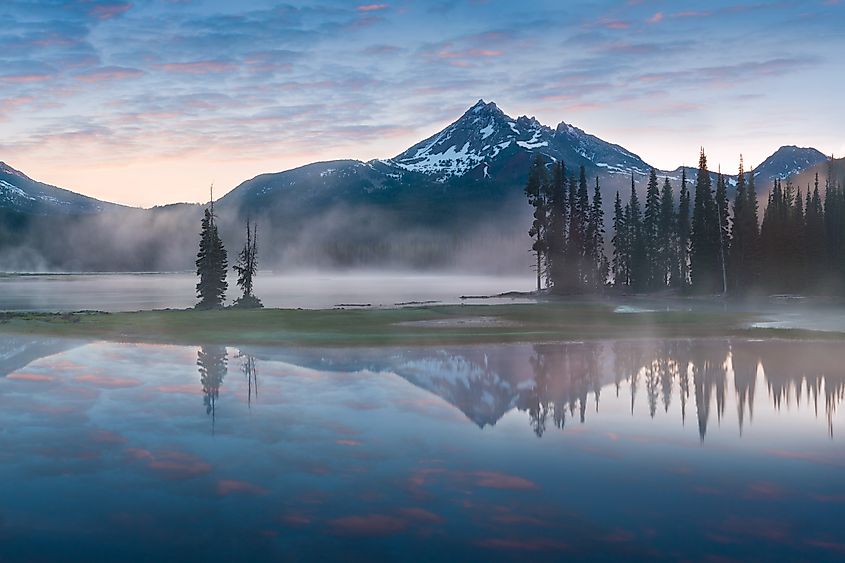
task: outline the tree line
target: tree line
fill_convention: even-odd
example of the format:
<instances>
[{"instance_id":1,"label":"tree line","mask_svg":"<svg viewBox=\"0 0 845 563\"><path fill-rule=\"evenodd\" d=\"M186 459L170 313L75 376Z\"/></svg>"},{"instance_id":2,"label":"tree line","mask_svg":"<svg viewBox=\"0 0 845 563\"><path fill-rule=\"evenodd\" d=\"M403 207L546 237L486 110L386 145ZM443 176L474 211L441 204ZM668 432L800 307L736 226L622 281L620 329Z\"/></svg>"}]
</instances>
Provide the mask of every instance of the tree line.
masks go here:
<instances>
[{"instance_id":1,"label":"tree line","mask_svg":"<svg viewBox=\"0 0 845 563\"><path fill-rule=\"evenodd\" d=\"M543 286L555 293L593 292L613 287L635 292L653 292L671 289L682 292L746 294L756 292L842 292L845 288L845 189L831 180L831 172L822 187L817 173L814 184L803 191L788 181L774 180L761 219L754 171L746 172L740 156L739 173L735 182L718 172L714 186L703 148L695 178L691 186L684 167L677 190L668 176L659 181L656 170L651 169L642 204L632 172L630 193L625 203L619 191L614 200L608 261L605 251L604 222L599 181L596 177L593 199L589 201L585 171L581 165L578 181L573 175L567 176L564 162L546 162L544 155L537 155L531 164L525 190L534 217L528 234L532 237L538 290Z\"/></svg>"}]
</instances>

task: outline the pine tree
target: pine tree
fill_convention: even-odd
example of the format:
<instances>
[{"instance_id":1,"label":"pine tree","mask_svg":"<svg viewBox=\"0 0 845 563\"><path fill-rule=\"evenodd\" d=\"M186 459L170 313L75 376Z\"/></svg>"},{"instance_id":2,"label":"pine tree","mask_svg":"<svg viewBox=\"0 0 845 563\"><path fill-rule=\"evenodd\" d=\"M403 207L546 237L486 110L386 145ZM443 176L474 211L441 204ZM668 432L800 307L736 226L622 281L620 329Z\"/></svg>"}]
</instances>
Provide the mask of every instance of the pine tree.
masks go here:
<instances>
[{"instance_id":1,"label":"pine tree","mask_svg":"<svg viewBox=\"0 0 845 563\"><path fill-rule=\"evenodd\" d=\"M250 220L248 219L246 225L246 241L244 246L239 255L238 260L234 267L238 275L237 285L241 288L243 295L235 302L235 306L246 308L258 308L262 307L260 300L253 293L253 284L254 278L257 273L257 243L258 239L257 228L257 223L250 227Z\"/></svg>"},{"instance_id":2,"label":"pine tree","mask_svg":"<svg viewBox=\"0 0 845 563\"><path fill-rule=\"evenodd\" d=\"M752 287L756 286L759 280L760 272L761 251L760 246L760 222L758 213L759 205L755 184L755 173L752 166L748 181L746 203L746 228L747 256L745 268L746 274L744 278L748 286Z\"/></svg>"},{"instance_id":3,"label":"pine tree","mask_svg":"<svg viewBox=\"0 0 845 563\"><path fill-rule=\"evenodd\" d=\"M678 268L679 274L677 286L683 289L687 287L690 282L690 274L689 270L690 256L690 237L691 233L690 212L691 203L690 198L690 193L687 187L687 182L686 169L683 167L682 174L681 189L679 197L679 204L677 224L678 248Z\"/></svg>"},{"instance_id":4,"label":"pine tree","mask_svg":"<svg viewBox=\"0 0 845 563\"><path fill-rule=\"evenodd\" d=\"M567 264L567 291L575 291L580 285L581 264L584 246L583 235L585 231L584 226L584 216L585 210L581 207L579 195L580 188L574 174L570 174L568 182L569 188L568 192L569 220L566 250Z\"/></svg>"},{"instance_id":5,"label":"pine tree","mask_svg":"<svg viewBox=\"0 0 845 563\"><path fill-rule=\"evenodd\" d=\"M615 287L619 287L627 285L627 269L626 262L627 250L626 246L627 240L627 227L621 202L621 197L617 190L614 204L613 223L613 236L611 240L613 248L613 252L611 265L613 278Z\"/></svg>"},{"instance_id":6,"label":"pine tree","mask_svg":"<svg viewBox=\"0 0 845 563\"><path fill-rule=\"evenodd\" d=\"M728 202L725 179L719 170L715 200L717 216L717 224L719 240L719 265L722 283L721 285L723 293L727 293L727 258L729 250L730 240L728 209Z\"/></svg>"},{"instance_id":7,"label":"pine tree","mask_svg":"<svg viewBox=\"0 0 845 563\"><path fill-rule=\"evenodd\" d=\"M807 286L806 255L806 219L804 211L804 201L800 188L798 188L791 206L788 221L787 241L788 249L788 256L790 273L788 286L790 291L801 291ZM792 190L791 181L787 187Z\"/></svg>"},{"instance_id":8,"label":"pine tree","mask_svg":"<svg viewBox=\"0 0 845 563\"><path fill-rule=\"evenodd\" d=\"M747 271L751 244L749 232L750 208L748 200L748 192L742 156L740 155L739 171L733 206L733 216L731 224L731 244L728 254L728 268L729 286L733 292L742 293L748 290L748 275Z\"/></svg>"},{"instance_id":9,"label":"pine tree","mask_svg":"<svg viewBox=\"0 0 845 563\"><path fill-rule=\"evenodd\" d=\"M668 177L666 176L661 194L657 236L658 244L658 288L664 288L673 282L676 275L673 265L677 263L678 247L676 228L677 223L675 209L673 189Z\"/></svg>"},{"instance_id":10,"label":"pine tree","mask_svg":"<svg viewBox=\"0 0 845 563\"><path fill-rule=\"evenodd\" d=\"M541 283L544 273L543 263L546 258L547 247L546 232L548 221L548 215L546 198L547 186L547 176L544 157L538 153L535 157L530 169L525 189L529 204L534 208L532 225L528 234L535 239L531 249L535 253L536 261L537 291L541 290Z\"/></svg>"},{"instance_id":11,"label":"pine tree","mask_svg":"<svg viewBox=\"0 0 845 563\"><path fill-rule=\"evenodd\" d=\"M574 176L570 176L568 196L569 210L569 225L567 247L567 268L571 270L569 283L570 291L580 289L586 284L588 262L586 255L588 245L587 238L587 224L590 211L585 168L582 164L579 171L579 178L577 182Z\"/></svg>"},{"instance_id":12,"label":"pine tree","mask_svg":"<svg viewBox=\"0 0 845 563\"><path fill-rule=\"evenodd\" d=\"M204 212L199 247L196 264L199 281L196 287L197 295L200 299L196 307L203 309L217 308L222 307L228 285L226 280L228 267L227 254L219 235L215 219L212 199L210 206Z\"/></svg>"},{"instance_id":13,"label":"pine tree","mask_svg":"<svg viewBox=\"0 0 845 563\"><path fill-rule=\"evenodd\" d=\"M599 178L596 177L592 203L590 209L587 226L586 241L587 239L588 286L594 289L603 288L607 275L607 261L604 251L604 214L600 189Z\"/></svg>"},{"instance_id":14,"label":"pine tree","mask_svg":"<svg viewBox=\"0 0 845 563\"><path fill-rule=\"evenodd\" d=\"M566 261L566 227L568 208L565 164L561 161L552 165L552 177L549 194L549 217L547 238L548 248L548 270L550 285L555 292L565 292L567 283L565 279L568 268Z\"/></svg>"},{"instance_id":15,"label":"pine tree","mask_svg":"<svg viewBox=\"0 0 845 563\"><path fill-rule=\"evenodd\" d=\"M630 256L629 261L629 283L636 291L642 291L645 287L647 280L647 265L643 231L642 216L634 181L634 177L632 172L631 181L631 195L628 207L628 217L626 223L628 230Z\"/></svg>"},{"instance_id":16,"label":"pine tree","mask_svg":"<svg viewBox=\"0 0 845 563\"><path fill-rule=\"evenodd\" d=\"M698 291L709 293L716 291L719 267L719 222L712 192L712 184L703 147L700 153L699 166L696 182L691 234L691 277L693 287Z\"/></svg>"},{"instance_id":17,"label":"pine tree","mask_svg":"<svg viewBox=\"0 0 845 563\"><path fill-rule=\"evenodd\" d=\"M824 215L819 188L819 176L816 172L812 193L808 190L808 198L805 211L806 221L807 253L807 268L808 280L811 286L817 288L823 284L825 253Z\"/></svg>"},{"instance_id":18,"label":"pine tree","mask_svg":"<svg viewBox=\"0 0 845 563\"><path fill-rule=\"evenodd\" d=\"M657 179L656 171L653 167L650 172L649 180L647 185L642 234L643 239L644 259L645 268L643 284L644 288L650 290L658 289L660 276L659 271L660 266L658 234L660 199L659 187Z\"/></svg>"}]
</instances>

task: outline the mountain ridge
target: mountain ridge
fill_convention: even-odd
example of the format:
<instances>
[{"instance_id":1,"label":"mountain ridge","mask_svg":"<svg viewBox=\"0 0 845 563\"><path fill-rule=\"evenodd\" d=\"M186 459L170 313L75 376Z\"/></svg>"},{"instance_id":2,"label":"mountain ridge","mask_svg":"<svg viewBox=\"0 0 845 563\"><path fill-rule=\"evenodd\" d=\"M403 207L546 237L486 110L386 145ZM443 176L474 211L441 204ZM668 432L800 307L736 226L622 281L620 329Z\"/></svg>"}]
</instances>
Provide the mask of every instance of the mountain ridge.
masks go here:
<instances>
[{"instance_id":1,"label":"mountain ridge","mask_svg":"<svg viewBox=\"0 0 845 563\"><path fill-rule=\"evenodd\" d=\"M589 176L625 176L646 177L653 167L660 175L678 181L682 169L696 170L692 167L678 167L673 170L662 170L649 164L633 151L602 139L564 121L553 127L542 124L533 116L510 117L495 103L480 99L453 122L437 133L413 145L391 158L364 161L345 159L312 162L283 171L263 173L242 182L221 197L220 201L231 200L239 189L263 183L280 184L273 180L281 175L290 176L289 185L296 185L298 176L318 169L322 178L335 174L359 183L369 193L406 181L422 184L443 183L459 178L490 181L496 173L509 175L508 181L522 180L524 169L513 170L515 164L526 159L520 152L541 153L553 160L563 160L572 170L584 164ZM0 160L0 207L33 214L68 213L96 213L116 207L132 207L105 201L35 180ZM754 169L755 179L765 184L775 179L787 179L828 160L827 156L815 148L784 144ZM264 185L265 193L274 189ZM725 175L735 181L736 175ZM509 161L497 165L497 160Z\"/></svg>"},{"instance_id":2,"label":"mountain ridge","mask_svg":"<svg viewBox=\"0 0 845 563\"><path fill-rule=\"evenodd\" d=\"M391 158L362 161L348 159L316 162L280 172L263 173L244 181L216 201L220 230L226 244L241 245L243 223L248 217L262 225L263 263L270 267L384 267L437 268L504 272L525 271L530 244L526 231L531 217L524 193L525 176L536 153L565 162L570 174L583 165L588 177L599 177L607 217L616 192L628 193L633 175L638 190L643 190L651 166L634 152L596 137L564 121L552 128L529 116L510 117L493 102L478 101L450 125ZM178 204L141 209L104 202L33 180L5 163L0 170L0 252L3 269L32 268L31 254L44 258L36 263L68 271L149 270L189 270L194 262L196 229L202 205ZM828 159L815 149L784 145L754 171L762 203L773 178L819 166ZM678 183L682 167L670 172L658 171ZM695 168L685 167L690 183L694 182ZM735 184L735 177L728 176L729 185Z\"/></svg>"}]
</instances>

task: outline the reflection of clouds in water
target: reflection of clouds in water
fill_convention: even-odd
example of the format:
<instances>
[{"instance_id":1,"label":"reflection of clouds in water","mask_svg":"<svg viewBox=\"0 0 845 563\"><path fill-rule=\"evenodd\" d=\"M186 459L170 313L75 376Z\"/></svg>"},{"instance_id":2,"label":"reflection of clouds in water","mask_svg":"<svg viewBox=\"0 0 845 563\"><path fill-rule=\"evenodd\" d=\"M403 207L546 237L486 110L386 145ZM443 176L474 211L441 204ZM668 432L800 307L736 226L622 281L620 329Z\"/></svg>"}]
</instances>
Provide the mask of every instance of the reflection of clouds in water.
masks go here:
<instances>
[{"instance_id":1,"label":"reflection of clouds in water","mask_svg":"<svg viewBox=\"0 0 845 563\"><path fill-rule=\"evenodd\" d=\"M37 478L54 480L51 491L69 491L87 501L75 517L92 526L111 513L122 522L133 522L124 509L128 503L148 534L170 543L169 529L180 526L188 533L199 533L195 514L212 515L224 529L220 538L277 537L280 546L295 540L320 552L327 532L344 548L364 538L407 542L420 557L445 555L422 537L437 537L492 551L554 553L566 542L571 553L585 556L598 546L603 556L644 556L652 542L671 546L674 539L648 537L643 528L670 529L678 514L674 510L637 512L636 522L623 514L600 514L603 506L638 506L639 500L671 491L680 505L703 504L700 513L684 515L693 536L776 543L789 534L761 535L757 526L730 528L729 511L751 522L764 502L775 511L788 504L837 507L844 495L831 475L845 463L814 417L813 389L818 389L819 417L823 418L827 385L813 382L841 375L834 345L830 357L814 364L807 360L827 351L826 344L745 343L720 340L559 344L360 350L284 350L276 362L272 350L216 350L228 356L228 375L218 382L216 433L210 431L197 362L201 348L94 343L34 362L0 380L0 425L11 430L0 436L0 473L14 474L20 486L9 506L20 513L39 513ZM505 410L481 430L462 413L481 413L474 399L489 408L485 393L496 391ZM819 514L806 541L830 543L833 527ZM709 402L706 445L699 443L699 400ZM122 508L98 497L103 487L121 491ZM15 380L15 374L48 374L52 381ZM533 435L545 408L547 422L542 441ZM251 378L240 369L252 357L259 377ZM565 414L564 431L553 431L556 410ZM746 430L741 438L736 430L740 411L745 413ZM796 463L814 478L792 478ZM68 524L57 514L49 518L57 530ZM681 396L686 403L687 425L682 425ZM114 526L125 540L132 528ZM266 557L278 557L281 552L267 546ZM426 375L419 371L425 364L437 367ZM258 384L259 400L249 389Z\"/></svg>"}]
</instances>

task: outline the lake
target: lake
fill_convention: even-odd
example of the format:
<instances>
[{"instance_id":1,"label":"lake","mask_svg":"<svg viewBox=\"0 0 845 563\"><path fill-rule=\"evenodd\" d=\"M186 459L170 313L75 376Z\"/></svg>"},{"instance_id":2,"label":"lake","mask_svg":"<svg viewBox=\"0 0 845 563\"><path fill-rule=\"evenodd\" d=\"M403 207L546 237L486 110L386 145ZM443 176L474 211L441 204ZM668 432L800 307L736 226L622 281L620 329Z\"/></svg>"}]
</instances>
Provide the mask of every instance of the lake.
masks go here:
<instances>
[{"instance_id":1,"label":"lake","mask_svg":"<svg viewBox=\"0 0 845 563\"><path fill-rule=\"evenodd\" d=\"M367 272L345 272L330 274L291 273L286 275L260 272L255 281L255 293L267 307L328 309L339 305L366 305L388 307L414 302L453 304L480 300L462 300L461 296L490 296L509 291L532 291L535 282L531 276L498 277L475 275ZM85 310L98 310L110 312L192 307L197 301L195 290L196 275L188 273L140 273L136 274L56 274L0 276L0 310L15 311L66 312ZM227 302L231 304L240 294L235 284L236 278L230 274ZM484 303L514 302L514 299L484 299Z\"/></svg>"},{"instance_id":2,"label":"lake","mask_svg":"<svg viewBox=\"0 0 845 563\"><path fill-rule=\"evenodd\" d=\"M845 507L843 417L845 350L838 342L726 340L627 340L579 343L351 349L143 345L3 336L0 345L0 560L189 560L219 561L408 560L447 561L542 559L842 560L845 553L841 515Z\"/></svg>"}]
</instances>

